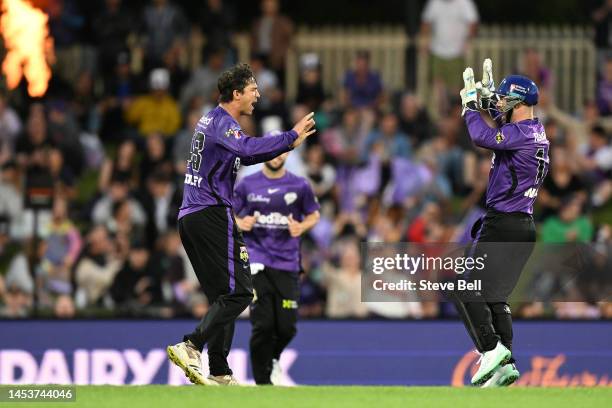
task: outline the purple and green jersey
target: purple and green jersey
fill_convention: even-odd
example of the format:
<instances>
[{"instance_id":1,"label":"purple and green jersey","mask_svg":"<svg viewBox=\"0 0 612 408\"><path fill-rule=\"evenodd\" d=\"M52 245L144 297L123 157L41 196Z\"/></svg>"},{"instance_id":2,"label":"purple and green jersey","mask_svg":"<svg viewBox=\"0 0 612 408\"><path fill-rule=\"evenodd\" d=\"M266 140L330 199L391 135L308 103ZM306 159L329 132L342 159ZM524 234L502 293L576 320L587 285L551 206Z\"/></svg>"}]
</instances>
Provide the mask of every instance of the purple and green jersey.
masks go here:
<instances>
[{"instance_id":1,"label":"purple and green jersey","mask_svg":"<svg viewBox=\"0 0 612 408\"><path fill-rule=\"evenodd\" d=\"M275 136L262 138L248 136L244 134L237 121L220 105L201 118L196 126L192 141L185 174L183 199L178 218L211 206L219 206L232 207L233 191L237 172L241 164L250 165L266 161L290 150L290 146L298 137L297 132L293 131L283 132Z\"/></svg>"},{"instance_id":2,"label":"purple and green jersey","mask_svg":"<svg viewBox=\"0 0 612 408\"><path fill-rule=\"evenodd\" d=\"M267 178L262 171L243 178L236 187L234 197L234 210L239 217L256 216L256 221L252 230L243 232L248 251L251 264L259 263L271 268L296 272L300 271L300 238L291 237L288 227L288 218L291 214L293 219L301 222L308 215L318 211L320 207L312 188L307 180L287 171L283 177L274 179Z\"/></svg>"},{"instance_id":3,"label":"purple and green jersey","mask_svg":"<svg viewBox=\"0 0 612 408\"><path fill-rule=\"evenodd\" d=\"M546 137L544 128L537 118L506 124L498 128L490 128L477 111L467 111L465 119L471 139L478 146L495 151L489 176L486 197L486 206L501 212L521 212L529 214L533 214L533 204L549 168L549 142Z\"/></svg>"}]
</instances>

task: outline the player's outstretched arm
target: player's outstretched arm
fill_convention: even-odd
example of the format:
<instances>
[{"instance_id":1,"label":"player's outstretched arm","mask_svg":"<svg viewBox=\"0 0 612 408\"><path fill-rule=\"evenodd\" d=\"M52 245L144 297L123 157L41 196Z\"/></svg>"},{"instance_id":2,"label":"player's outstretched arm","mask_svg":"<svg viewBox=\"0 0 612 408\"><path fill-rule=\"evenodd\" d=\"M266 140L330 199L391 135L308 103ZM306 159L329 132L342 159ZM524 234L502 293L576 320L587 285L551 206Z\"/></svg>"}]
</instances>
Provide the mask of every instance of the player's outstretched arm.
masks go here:
<instances>
[{"instance_id":1,"label":"player's outstretched arm","mask_svg":"<svg viewBox=\"0 0 612 408\"><path fill-rule=\"evenodd\" d=\"M251 137L245 134L239 128L233 129L229 126L221 129L220 135L217 140L221 145L235 154L240 158L243 164L248 165L256 164L270 160L296 147L315 131L312 117L315 113L310 113L297 123L294 129L273 136L265 137Z\"/></svg>"}]
</instances>

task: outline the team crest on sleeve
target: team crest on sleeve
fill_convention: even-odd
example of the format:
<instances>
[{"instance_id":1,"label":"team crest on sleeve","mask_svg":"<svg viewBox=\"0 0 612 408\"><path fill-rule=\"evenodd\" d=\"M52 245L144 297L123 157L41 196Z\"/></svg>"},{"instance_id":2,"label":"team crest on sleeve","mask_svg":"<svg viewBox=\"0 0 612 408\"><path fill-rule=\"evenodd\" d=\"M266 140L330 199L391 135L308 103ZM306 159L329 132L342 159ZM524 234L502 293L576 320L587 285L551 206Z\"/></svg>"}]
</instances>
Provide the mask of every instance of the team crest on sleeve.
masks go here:
<instances>
[{"instance_id":1,"label":"team crest on sleeve","mask_svg":"<svg viewBox=\"0 0 612 408\"><path fill-rule=\"evenodd\" d=\"M249 257L247 250L248 249L244 246L241 246L240 249L240 259L244 262L246 263L248 261Z\"/></svg>"},{"instance_id":2,"label":"team crest on sleeve","mask_svg":"<svg viewBox=\"0 0 612 408\"><path fill-rule=\"evenodd\" d=\"M241 138L240 129L236 128L230 128L225 132L224 136L227 137L233 136L234 138L239 139Z\"/></svg>"},{"instance_id":3,"label":"team crest on sleeve","mask_svg":"<svg viewBox=\"0 0 612 408\"><path fill-rule=\"evenodd\" d=\"M284 195L284 199L287 205L289 205L296 201L297 197L297 193L293 192L289 192Z\"/></svg>"},{"instance_id":4,"label":"team crest on sleeve","mask_svg":"<svg viewBox=\"0 0 612 408\"><path fill-rule=\"evenodd\" d=\"M498 132L495 137L496 143L499 144L503 142L505 138L505 137L501 131L498 131Z\"/></svg>"}]
</instances>

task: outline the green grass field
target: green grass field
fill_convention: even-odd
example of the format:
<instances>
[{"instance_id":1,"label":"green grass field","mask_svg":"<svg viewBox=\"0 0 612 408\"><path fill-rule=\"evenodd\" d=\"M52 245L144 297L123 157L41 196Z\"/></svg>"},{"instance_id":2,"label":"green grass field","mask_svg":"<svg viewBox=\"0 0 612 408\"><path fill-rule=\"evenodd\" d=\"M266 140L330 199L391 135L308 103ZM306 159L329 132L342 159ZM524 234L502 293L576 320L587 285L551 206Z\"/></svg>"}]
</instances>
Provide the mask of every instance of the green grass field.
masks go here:
<instances>
[{"instance_id":1,"label":"green grass field","mask_svg":"<svg viewBox=\"0 0 612 408\"><path fill-rule=\"evenodd\" d=\"M454 408L467 407L538 407L573 407L612 407L612 388L516 388L494 389L455 388L445 387L402 387L322 386L283 388L277 387L205 387L185 386L181 387L163 386L79 386L76 390L76 402L62 403L28 403L8 404L8 406L23 407L31 406L76 407L120 407L124 408L175 407L185 408L190 407L245 407L249 408L264 407L331 407L372 407L376 408L399 407L450 407ZM6 402L0 402L0 408L7 406Z\"/></svg>"}]
</instances>

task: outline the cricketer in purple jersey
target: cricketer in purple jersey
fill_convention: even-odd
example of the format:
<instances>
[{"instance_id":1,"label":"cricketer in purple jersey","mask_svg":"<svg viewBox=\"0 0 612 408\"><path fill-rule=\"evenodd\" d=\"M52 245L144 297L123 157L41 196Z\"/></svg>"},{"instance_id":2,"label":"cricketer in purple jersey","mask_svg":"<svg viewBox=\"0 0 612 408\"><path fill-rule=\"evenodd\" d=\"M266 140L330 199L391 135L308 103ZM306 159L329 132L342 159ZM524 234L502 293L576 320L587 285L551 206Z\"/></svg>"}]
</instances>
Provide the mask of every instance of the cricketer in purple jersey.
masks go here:
<instances>
[{"instance_id":1,"label":"cricketer in purple jersey","mask_svg":"<svg viewBox=\"0 0 612 408\"><path fill-rule=\"evenodd\" d=\"M244 134L238 123L222 106L218 106L200 119L196 126L192 141L185 177L183 199L178 218L211 206L220 206L231 207L233 190L237 172L241 164L249 165L269 160L287 151L298 136L297 132L293 130L281 133L275 136L263 138L252 137Z\"/></svg>"},{"instance_id":2,"label":"cricketer in purple jersey","mask_svg":"<svg viewBox=\"0 0 612 408\"><path fill-rule=\"evenodd\" d=\"M291 214L293 219L300 222L308 215L318 211L320 207L312 188L307 180L288 171L280 178L269 178L261 171L241 180L236 187L234 197L234 209L238 217L250 215L255 216L256 220L251 231L245 231L244 235L248 250L251 263L260 263L271 268L287 271L300 272L300 237L291 237L288 227L288 219Z\"/></svg>"},{"instance_id":3,"label":"cricketer in purple jersey","mask_svg":"<svg viewBox=\"0 0 612 408\"><path fill-rule=\"evenodd\" d=\"M472 141L478 146L495 151L494 155L486 195L487 199L486 206L501 212L520 212L532 214L534 201L547 173L549 165L549 142L546 137L544 127L537 118L506 124L498 128L490 128L478 111L467 111L465 117L465 121Z\"/></svg>"}]
</instances>

